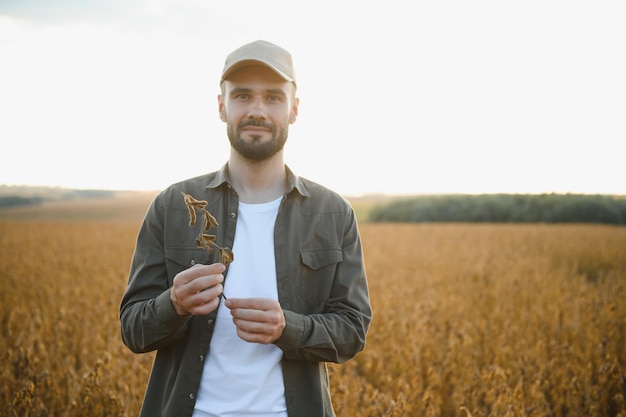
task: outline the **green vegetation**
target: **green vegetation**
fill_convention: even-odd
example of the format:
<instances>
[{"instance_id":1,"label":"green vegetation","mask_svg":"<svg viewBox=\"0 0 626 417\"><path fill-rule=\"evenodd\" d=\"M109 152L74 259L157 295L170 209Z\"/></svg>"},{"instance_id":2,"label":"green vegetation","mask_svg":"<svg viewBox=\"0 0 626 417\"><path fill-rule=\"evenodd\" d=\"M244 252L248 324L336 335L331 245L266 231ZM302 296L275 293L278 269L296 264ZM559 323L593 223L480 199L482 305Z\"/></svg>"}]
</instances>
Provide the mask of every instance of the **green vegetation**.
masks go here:
<instances>
[{"instance_id":1,"label":"green vegetation","mask_svg":"<svg viewBox=\"0 0 626 417\"><path fill-rule=\"evenodd\" d=\"M16 207L39 205L47 202L62 201L69 201L89 199L113 198L117 192L110 190L86 189L67 189L55 187L44 187L14 186L0 185L0 209Z\"/></svg>"},{"instance_id":2,"label":"green vegetation","mask_svg":"<svg viewBox=\"0 0 626 417\"><path fill-rule=\"evenodd\" d=\"M37 205L41 204L44 200L43 198L38 196L28 197L19 196L15 195L9 196L0 196L0 208L9 207L28 206L33 205Z\"/></svg>"},{"instance_id":3,"label":"green vegetation","mask_svg":"<svg viewBox=\"0 0 626 417\"><path fill-rule=\"evenodd\" d=\"M542 194L538 195L518 194L485 194L483 195L439 195L411 197L399 199L373 207L369 213L368 220L372 222L456 222L533 223L592 223L626 225L626 198L618 196L570 194Z\"/></svg>"}]
</instances>

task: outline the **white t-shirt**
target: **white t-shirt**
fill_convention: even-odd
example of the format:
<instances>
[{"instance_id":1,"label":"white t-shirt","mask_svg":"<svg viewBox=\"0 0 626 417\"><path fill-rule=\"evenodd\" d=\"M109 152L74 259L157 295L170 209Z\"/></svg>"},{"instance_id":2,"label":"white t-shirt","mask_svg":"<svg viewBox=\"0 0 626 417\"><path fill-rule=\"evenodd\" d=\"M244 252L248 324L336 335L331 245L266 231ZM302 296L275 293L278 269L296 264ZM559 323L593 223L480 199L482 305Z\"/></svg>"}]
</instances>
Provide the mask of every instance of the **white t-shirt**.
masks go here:
<instances>
[{"instance_id":1,"label":"white t-shirt","mask_svg":"<svg viewBox=\"0 0 626 417\"><path fill-rule=\"evenodd\" d=\"M219 307L209 353L205 363L193 417L243 416L287 417L282 369L281 365L282 351L273 344L266 345L246 342L239 338L229 310L221 303ZM224 290L227 297L238 298L260 297L278 299L274 253L274 226L281 198L271 202L260 204L250 204L240 203L235 239L233 244L234 262L230 264Z\"/></svg>"}]
</instances>

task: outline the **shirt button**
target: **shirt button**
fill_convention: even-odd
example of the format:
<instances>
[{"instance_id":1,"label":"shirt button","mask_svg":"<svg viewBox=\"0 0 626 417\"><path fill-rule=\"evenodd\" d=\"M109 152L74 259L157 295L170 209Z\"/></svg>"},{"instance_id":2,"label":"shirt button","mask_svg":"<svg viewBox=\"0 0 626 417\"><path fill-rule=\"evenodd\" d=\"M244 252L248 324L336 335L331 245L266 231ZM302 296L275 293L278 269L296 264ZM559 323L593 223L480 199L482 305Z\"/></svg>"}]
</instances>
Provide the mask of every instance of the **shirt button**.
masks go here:
<instances>
[{"instance_id":1,"label":"shirt button","mask_svg":"<svg viewBox=\"0 0 626 417\"><path fill-rule=\"evenodd\" d=\"M214 322L215 321L211 318L210 320L209 318L207 322L209 326L213 326Z\"/></svg>"},{"instance_id":2,"label":"shirt button","mask_svg":"<svg viewBox=\"0 0 626 417\"><path fill-rule=\"evenodd\" d=\"M231 212L230 215L231 218L234 219L236 218L237 214L235 212Z\"/></svg>"},{"instance_id":3,"label":"shirt button","mask_svg":"<svg viewBox=\"0 0 626 417\"><path fill-rule=\"evenodd\" d=\"M194 259L192 259L190 263L192 265L190 266L194 266L196 263Z\"/></svg>"},{"instance_id":4,"label":"shirt button","mask_svg":"<svg viewBox=\"0 0 626 417\"><path fill-rule=\"evenodd\" d=\"M189 396L190 399L193 400L195 399L195 395L194 393L190 393Z\"/></svg>"},{"instance_id":5,"label":"shirt button","mask_svg":"<svg viewBox=\"0 0 626 417\"><path fill-rule=\"evenodd\" d=\"M204 358L204 354L203 356L202 354L198 356L198 360L199 362L203 362Z\"/></svg>"}]
</instances>

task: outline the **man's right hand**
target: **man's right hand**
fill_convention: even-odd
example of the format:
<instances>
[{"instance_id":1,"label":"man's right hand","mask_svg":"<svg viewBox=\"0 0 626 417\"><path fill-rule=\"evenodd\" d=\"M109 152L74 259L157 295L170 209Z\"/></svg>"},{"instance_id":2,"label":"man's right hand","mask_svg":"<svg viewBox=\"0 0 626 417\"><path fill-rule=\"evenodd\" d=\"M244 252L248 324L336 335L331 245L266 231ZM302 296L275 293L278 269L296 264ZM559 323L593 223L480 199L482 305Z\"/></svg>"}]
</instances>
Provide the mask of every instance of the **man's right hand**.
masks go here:
<instances>
[{"instance_id":1,"label":"man's right hand","mask_svg":"<svg viewBox=\"0 0 626 417\"><path fill-rule=\"evenodd\" d=\"M219 297L223 292L223 285L224 277L222 274L225 270L225 266L219 263L208 265L195 265L188 269L179 273L174 277L170 295L171 302L176 311L180 315L205 315L210 313L218 307L219 303Z\"/></svg>"}]
</instances>

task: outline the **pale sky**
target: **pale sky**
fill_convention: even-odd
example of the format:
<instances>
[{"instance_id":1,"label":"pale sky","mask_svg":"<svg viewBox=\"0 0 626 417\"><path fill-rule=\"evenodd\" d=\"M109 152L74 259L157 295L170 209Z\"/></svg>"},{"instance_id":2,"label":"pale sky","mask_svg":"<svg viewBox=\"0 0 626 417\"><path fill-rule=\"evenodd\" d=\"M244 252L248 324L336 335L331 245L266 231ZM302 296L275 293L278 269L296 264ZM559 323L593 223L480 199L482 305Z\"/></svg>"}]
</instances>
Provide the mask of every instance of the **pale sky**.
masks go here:
<instances>
[{"instance_id":1,"label":"pale sky","mask_svg":"<svg viewBox=\"0 0 626 417\"><path fill-rule=\"evenodd\" d=\"M287 163L297 173L350 196L367 193L585 193L626 194L626 3L622 1L502 1L295 1L119 0L0 0L0 184L49 185L76 188L161 189L174 182L220 168L229 156L228 141L217 111L218 80L226 54L240 45L261 38L290 49L296 68L301 105L298 120L291 127L285 153Z\"/></svg>"}]
</instances>

